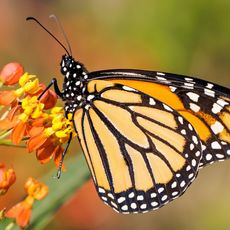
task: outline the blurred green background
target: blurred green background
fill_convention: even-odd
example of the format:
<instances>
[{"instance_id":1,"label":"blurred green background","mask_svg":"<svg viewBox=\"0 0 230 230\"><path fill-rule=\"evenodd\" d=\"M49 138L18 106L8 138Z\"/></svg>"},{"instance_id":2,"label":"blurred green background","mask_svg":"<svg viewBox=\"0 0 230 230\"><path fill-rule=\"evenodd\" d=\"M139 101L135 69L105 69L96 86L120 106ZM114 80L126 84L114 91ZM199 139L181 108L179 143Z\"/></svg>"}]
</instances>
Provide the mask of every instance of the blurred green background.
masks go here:
<instances>
[{"instance_id":1,"label":"blurred green background","mask_svg":"<svg viewBox=\"0 0 230 230\"><path fill-rule=\"evenodd\" d=\"M62 82L62 77L59 71L59 63L64 51L60 46L35 24L25 21L26 16L33 16L37 18L59 38L64 42L62 35L54 22L47 17L52 13L58 16L68 36L73 52L74 57L84 63L89 71L113 68L132 68L157 70L195 76L229 87L230 79L230 0L224 0L178 0L170 1L144 0L140 1L128 0L39 0L0 0L0 28L1 32L0 47L0 65L2 66L8 62L17 61L23 64L26 70L37 75L46 85L54 75ZM91 230L140 229L152 230L171 229L230 229L229 215L230 211L230 161L218 163L201 170L199 177L182 197L157 211L138 215L120 215L113 212L99 201L91 182L87 183L81 191L59 211L57 215L46 229L87 229ZM39 177L53 167L53 163L41 165L37 162L33 154L29 154L23 149L4 147L0 146L0 160L14 167L18 176L16 184L5 197L0 200L0 209L5 206L11 206L20 199L23 194L23 186L25 179L29 176ZM69 155L74 155L79 149L79 145L75 141L72 145ZM65 187L65 181L59 185Z\"/></svg>"}]
</instances>

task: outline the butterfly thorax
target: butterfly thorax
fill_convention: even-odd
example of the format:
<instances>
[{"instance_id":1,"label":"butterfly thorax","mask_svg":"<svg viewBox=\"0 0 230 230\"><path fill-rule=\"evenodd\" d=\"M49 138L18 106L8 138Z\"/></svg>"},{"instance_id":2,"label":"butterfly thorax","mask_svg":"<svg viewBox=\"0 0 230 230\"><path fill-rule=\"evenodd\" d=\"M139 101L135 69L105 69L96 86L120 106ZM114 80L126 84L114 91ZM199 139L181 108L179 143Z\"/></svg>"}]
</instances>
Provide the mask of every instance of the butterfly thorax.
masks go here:
<instances>
[{"instance_id":1,"label":"butterfly thorax","mask_svg":"<svg viewBox=\"0 0 230 230\"><path fill-rule=\"evenodd\" d=\"M83 65L79 62L74 60L71 56L63 55L61 63L61 72L64 76L64 81L63 85L62 98L64 102L65 100L65 112L68 113L72 113L79 107L84 103L86 96L86 85L88 76L87 74L88 72Z\"/></svg>"}]
</instances>

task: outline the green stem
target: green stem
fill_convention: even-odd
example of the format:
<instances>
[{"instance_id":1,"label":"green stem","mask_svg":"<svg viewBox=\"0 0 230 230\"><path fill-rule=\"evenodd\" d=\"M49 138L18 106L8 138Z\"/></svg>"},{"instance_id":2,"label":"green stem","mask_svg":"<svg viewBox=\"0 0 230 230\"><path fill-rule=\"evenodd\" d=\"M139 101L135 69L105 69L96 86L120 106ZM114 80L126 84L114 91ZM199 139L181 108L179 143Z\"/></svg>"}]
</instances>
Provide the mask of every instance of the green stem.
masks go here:
<instances>
[{"instance_id":1,"label":"green stem","mask_svg":"<svg viewBox=\"0 0 230 230\"><path fill-rule=\"evenodd\" d=\"M2 139L6 137L11 133L12 129L9 129L11 130L1 132L0 135L0 139Z\"/></svg>"},{"instance_id":2,"label":"green stem","mask_svg":"<svg viewBox=\"0 0 230 230\"><path fill-rule=\"evenodd\" d=\"M14 147L24 148L27 146L23 145L17 145L13 144L11 140L9 139L0 139L0 145L2 145Z\"/></svg>"}]
</instances>

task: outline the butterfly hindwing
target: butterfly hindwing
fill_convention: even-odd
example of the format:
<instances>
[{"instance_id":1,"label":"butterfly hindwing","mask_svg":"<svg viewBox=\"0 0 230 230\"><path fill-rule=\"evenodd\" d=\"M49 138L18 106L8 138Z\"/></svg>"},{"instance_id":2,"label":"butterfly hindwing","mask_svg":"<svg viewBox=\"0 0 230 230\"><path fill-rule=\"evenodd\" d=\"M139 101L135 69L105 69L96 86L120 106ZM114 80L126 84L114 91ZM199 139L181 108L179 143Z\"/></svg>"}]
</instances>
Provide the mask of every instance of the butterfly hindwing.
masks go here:
<instances>
[{"instance_id":1,"label":"butterfly hindwing","mask_svg":"<svg viewBox=\"0 0 230 230\"><path fill-rule=\"evenodd\" d=\"M190 77L151 71L129 70L113 70L109 71L104 71L92 72L89 76L90 79L103 79L126 85L134 88L160 100L174 109L182 115L187 120L191 123L196 130L202 143L202 159L200 163L200 167L214 162L223 160L230 157L230 104L230 90L221 86L201 80Z\"/></svg>"},{"instance_id":2,"label":"butterfly hindwing","mask_svg":"<svg viewBox=\"0 0 230 230\"><path fill-rule=\"evenodd\" d=\"M88 95L87 99L88 103L75 111L74 118L74 122L76 130L99 195L104 202L119 212L125 213L146 212L146 211L159 208L169 202L183 194L186 189L196 177L202 155L199 137L191 124L175 110L163 102L154 97L128 86L108 81L98 80L91 80L87 86Z\"/></svg>"}]
</instances>

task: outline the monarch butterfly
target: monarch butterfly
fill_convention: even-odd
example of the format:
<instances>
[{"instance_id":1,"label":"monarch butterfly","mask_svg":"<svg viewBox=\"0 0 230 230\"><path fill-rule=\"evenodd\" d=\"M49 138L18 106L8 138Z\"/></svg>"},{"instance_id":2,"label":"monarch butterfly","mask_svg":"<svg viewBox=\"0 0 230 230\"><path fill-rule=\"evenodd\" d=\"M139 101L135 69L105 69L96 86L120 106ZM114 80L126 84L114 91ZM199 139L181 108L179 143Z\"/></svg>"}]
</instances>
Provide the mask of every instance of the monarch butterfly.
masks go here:
<instances>
[{"instance_id":1,"label":"monarch butterfly","mask_svg":"<svg viewBox=\"0 0 230 230\"><path fill-rule=\"evenodd\" d=\"M64 107L66 114L72 113L74 126L99 196L104 202L118 212L125 213L142 213L159 208L183 194L196 177L200 168L216 161L222 161L230 157L230 90L216 84L190 77L161 72L138 70L108 70L92 72L88 72L82 63L76 61L64 46L54 37L68 53L62 56L61 65L61 72L64 76L63 91L59 89L55 78L47 88L54 84L55 91L65 103ZM27 18L34 20L44 28L35 18Z\"/></svg>"}]
</instances>

